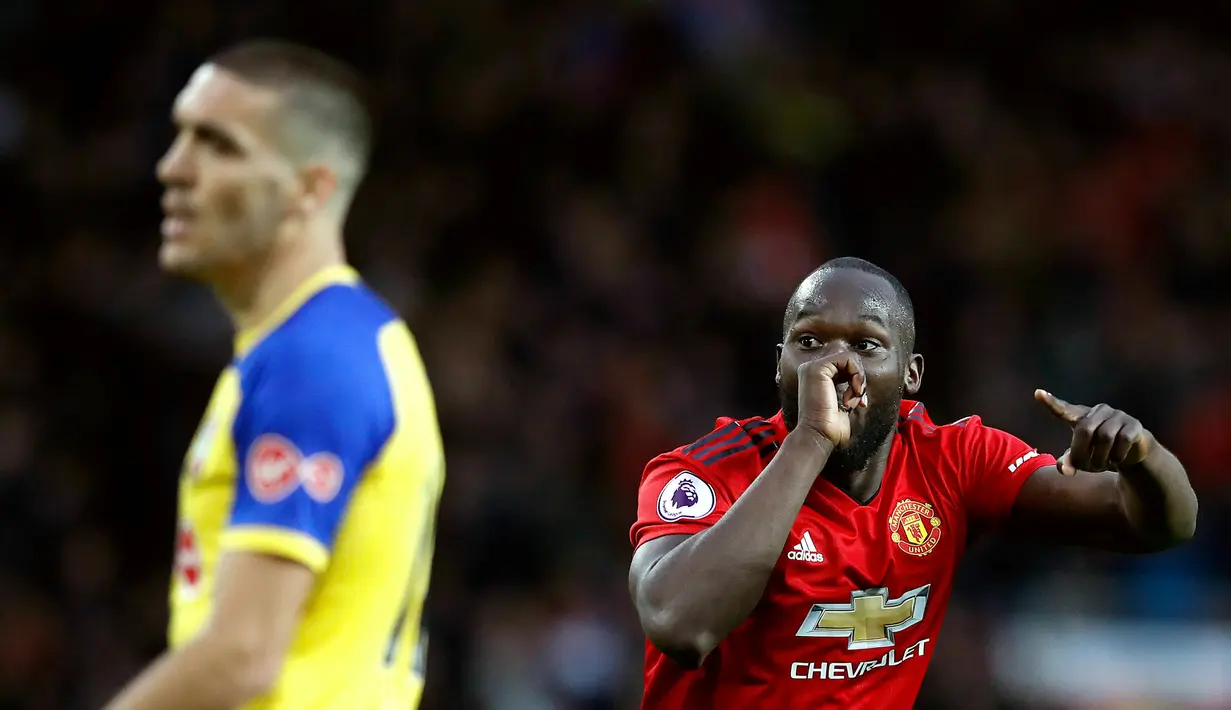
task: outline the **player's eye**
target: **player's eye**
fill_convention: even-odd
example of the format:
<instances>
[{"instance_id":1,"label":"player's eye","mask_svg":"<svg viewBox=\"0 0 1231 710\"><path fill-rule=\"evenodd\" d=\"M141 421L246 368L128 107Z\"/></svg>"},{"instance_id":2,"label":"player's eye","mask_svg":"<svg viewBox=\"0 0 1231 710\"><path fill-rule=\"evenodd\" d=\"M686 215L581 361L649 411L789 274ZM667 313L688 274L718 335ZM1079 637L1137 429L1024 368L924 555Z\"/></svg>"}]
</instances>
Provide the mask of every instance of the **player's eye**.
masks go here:
<instances>
[{"instance_id":1,"label":"player's eye","mask_svg":"<svg viewBox=\"0 0 1231 710\"><path fill-rule=\"evenodd\" d=\"M879 343L873 340L864 339L855 342L854 346L857 351L864 352L868 352L880 347Z\"/></svg>"},{"instance_id":2,"label":"player's eye","mask_svg":"<svg viewBox=\"0 0 1231 710\"><path fill-rule=\"evenodd\" d=\"M797 338L797 342L801 348L810 349L820 345L819 341L811 335L802 335Z\"/></svg>"},{"instance_id":3,"label":"player's eye","mask_svg":"<svg viewBox=\"0 0 1231 710\"><path fill-rule=\"evenodd\" d=\"M221 132L209 127L197 127L194 133L197 140L204 144L212 151L221 155L235 155L238 151L238 147L232 139Z\"/></svg>"}]
</instances>

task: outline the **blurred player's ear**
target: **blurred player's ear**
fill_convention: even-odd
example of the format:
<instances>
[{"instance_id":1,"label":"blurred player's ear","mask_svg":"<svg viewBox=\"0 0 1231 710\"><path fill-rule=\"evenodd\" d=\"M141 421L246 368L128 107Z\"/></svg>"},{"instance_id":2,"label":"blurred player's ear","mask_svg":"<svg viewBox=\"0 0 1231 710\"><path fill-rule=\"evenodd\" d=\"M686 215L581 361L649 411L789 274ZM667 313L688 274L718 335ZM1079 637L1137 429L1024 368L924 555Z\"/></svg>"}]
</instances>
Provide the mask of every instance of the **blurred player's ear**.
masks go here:
<instances>
[{"instance_id":1,"label":"blurred player's ear","mask_svg":"<svg viewBox=\"0 0 1231 710\"><path fill-rule=\"evenodd\" d=\"M335 195L337 191L337 177L334 171L326 165L320 164L314 164L304 168L302 172L302 192L295 204L295 208L304 217L313 216L326 206Z\"/></svg>"},{"instance_id":2,"label":"blurred player's ear","mask_svg":"<svg viewBox=\"0 0 1231 710\"><path fill-rule=\"evenodd\" d=\"M909 357L905 371L904 378L904 388L906 393L912 395L916 394L920 390L924 369L924 361L923 356L917 353L912 353Z\"/></svg>"},{"instance_id":3,"label":"blurred player's ear","mask_svg":"<svg viewBox=\"0 0 1231 710\"><path fill-rule=\"evenodd\" d=\"M775 380L776 384L781 384L781 362L784 349L784 345L780 343L776 345L776 375Z\"/></svg>"}]
</instances>

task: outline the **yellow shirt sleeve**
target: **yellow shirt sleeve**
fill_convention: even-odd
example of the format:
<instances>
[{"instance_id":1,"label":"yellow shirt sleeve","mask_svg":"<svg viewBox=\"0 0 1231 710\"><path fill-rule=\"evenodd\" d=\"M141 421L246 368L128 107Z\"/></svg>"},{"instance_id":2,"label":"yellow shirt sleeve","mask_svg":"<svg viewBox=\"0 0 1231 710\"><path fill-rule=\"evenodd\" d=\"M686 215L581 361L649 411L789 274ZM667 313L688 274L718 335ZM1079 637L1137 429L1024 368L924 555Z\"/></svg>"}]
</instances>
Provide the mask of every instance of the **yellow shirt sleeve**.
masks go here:
<instances>
[{"instance_id":1,"label":"yellow shirt sleeve","mask_svg":"<svg viewBox=\"0 0 1231 710\"><path fill-rule=\"evenodd\" d=\"M318 574L327 567L329 560L329 553L325 546L309 535L284 528L269 526L243 525L229 528L222 533L221 540L221 549L262 553L285 558L302 564Z\"/></svg>"}]
</instances>

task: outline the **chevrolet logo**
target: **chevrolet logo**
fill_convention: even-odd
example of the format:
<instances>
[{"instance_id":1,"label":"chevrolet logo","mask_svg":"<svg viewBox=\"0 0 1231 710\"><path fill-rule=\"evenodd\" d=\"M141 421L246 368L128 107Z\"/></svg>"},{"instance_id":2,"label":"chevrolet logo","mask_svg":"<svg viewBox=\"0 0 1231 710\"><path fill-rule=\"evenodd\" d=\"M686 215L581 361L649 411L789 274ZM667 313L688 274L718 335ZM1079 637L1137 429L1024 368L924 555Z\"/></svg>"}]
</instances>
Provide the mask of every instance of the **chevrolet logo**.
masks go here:
<instances>
[{"instance_id":1,"label":"chevrolet logo","mask_svg":"<svg viewBox=\"0 0 1231 710\"><path fill-rule=\"evenodd\" d=\"M847 638L849 650L854 650L890 647L894 645L894 634L920 622L924 617L930 584L912 590L895 599L888 599L888 589L882 588L851 592L851 603L827 604L814 604L796 635L800 637L818 637Z\"/></svg>"}]
</instances>

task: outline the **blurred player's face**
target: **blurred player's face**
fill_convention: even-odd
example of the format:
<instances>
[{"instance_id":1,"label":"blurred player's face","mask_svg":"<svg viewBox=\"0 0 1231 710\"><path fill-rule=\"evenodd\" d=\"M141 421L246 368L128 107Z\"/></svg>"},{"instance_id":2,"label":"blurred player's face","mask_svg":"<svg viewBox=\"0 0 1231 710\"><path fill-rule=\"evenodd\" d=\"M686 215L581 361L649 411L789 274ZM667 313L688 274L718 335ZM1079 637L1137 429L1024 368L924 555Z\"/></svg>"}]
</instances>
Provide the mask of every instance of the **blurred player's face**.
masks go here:
<instances>
[{"instance_id":1,"label":"blurred player's face","mask_svg":"<svg viewBox=\"0 0 1231 710\"><path fill-rule=\"evenodd\" d=\"M895 429L904 392L917 393L922 373L922 357L902 351L901 335L896 325L896 297L891 286L880 277L851 269L840 269L812 278L802 286L802 305L782 344L778 364L778 385L785 423L792 431L798 423L798 367L805 362L839 353L848 353L857 358L867 378L868 406L853 409L849 414L851 421L851 439L845 446L833 452L826 466L827 471L852 472L863 469ZM850 382L839 380L836 384L840 402Z\"/></svg>"},{"instance_id":2,"label":"blurred player's face","mask_svg":"<svg viewBox=\"0 0 1231 710\"><path fill-rule=\"evenodd\" d=\"M253 85L222 69L207 64L198 70L177 98L173 113L178 135L157 166L158 179L164 184L162 239L159 260L165 270L211 281L260 263L268 256L288 219L300 180L295 165L276 145L272 135L273 119L281 100L276 92Z\"/></svg>"}]
</instances>

